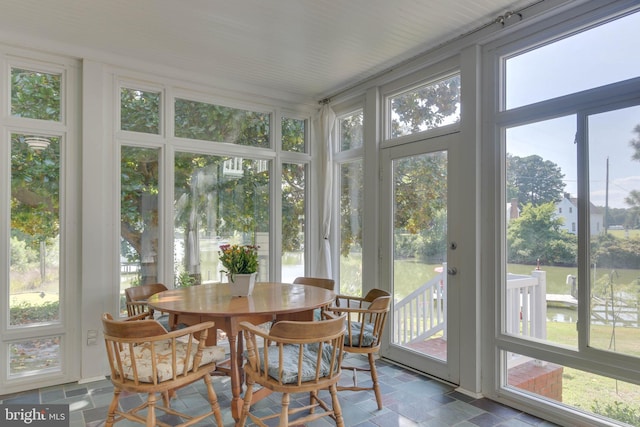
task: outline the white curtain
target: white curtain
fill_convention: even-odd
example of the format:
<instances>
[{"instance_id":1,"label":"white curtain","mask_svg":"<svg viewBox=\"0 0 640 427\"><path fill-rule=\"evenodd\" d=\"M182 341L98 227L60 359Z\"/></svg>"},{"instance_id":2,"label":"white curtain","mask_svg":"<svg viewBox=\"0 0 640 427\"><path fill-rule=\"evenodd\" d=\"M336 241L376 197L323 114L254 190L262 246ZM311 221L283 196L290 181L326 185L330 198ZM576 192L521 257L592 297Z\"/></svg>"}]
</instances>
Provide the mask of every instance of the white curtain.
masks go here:
<instances>
[{"instance_id":1,"label":"white curtain","mask_svg":"<svg viewBox=\"0 0 640 427\"><path fill-rule=\"evenodd\" d=\"M323 197L320 203L319 211L322 215L321 239L320 244L318 261L315 267L314 277L333 278L331 261L330 232L332 211L333 172L332 163L333 145L333 130L336 117L335 114L328 104L324 104L320 110L316 118L314 145L320 148L315 152L319 157L319 187L322 193Z\"/></svg>"}]
</instances>

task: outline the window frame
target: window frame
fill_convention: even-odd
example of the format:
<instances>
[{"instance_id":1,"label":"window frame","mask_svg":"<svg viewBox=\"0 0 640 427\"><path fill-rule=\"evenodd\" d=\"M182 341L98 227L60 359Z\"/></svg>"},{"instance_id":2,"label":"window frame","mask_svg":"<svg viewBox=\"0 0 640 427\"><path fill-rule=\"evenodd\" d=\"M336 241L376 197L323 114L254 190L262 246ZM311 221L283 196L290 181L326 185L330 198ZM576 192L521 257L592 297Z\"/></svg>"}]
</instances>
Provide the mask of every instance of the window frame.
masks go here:
<instances>
[{"instance_id":1,"label":"window frame","mask_svg":"<svg viewBox=\"0 0 640 427\"><path fill-rule=\"evenodd\" d=\"M623 16L631 12L631 7L622 5L599 8L593 5L583 5L576 11L557 14L547 22L532 26L510 40L502 39L486 45L483 52L484 85L488 93L495 93L483 100L484 109L483 122L488 124L483 131L483 164L487 165L483 172L483 199L487 201L483 208L483 216L494 219L483 232L488 248L493 247L484 262L486 268L482 278L487 289L485 301L488 312L483 318L483 330L492 338L483 354L483 369L490 373L483 380L483 388L496 399L528 408L543 404L547 413L554 414L560 418L567 416L567 407L530 396L527 397L507 387L502 351L515 352L570 367L640 384L640 370L637 366L638 359L588 347L589 322L578 322L578 349L571 349L546 342L522 339L505 333L503 321L505 267L506 215L502 206L506 206L504 161L505 157L504 128L575 114L577 118L578 141L585 141L580 134L585 128L586 116L595 112L614 110L624 106L640 104L640 77L622 81L506 110L505 103L504 67L506 58ZM588 203L578 205L579 259L578 270L581 277L588 277L589 214ZM578 170L578 199L588 201L588 162L584 144L579 144L576 161ZM589 296L583 286L579 296L580 304L579 319L589 315Z\"/></svg>"}]
</instances>

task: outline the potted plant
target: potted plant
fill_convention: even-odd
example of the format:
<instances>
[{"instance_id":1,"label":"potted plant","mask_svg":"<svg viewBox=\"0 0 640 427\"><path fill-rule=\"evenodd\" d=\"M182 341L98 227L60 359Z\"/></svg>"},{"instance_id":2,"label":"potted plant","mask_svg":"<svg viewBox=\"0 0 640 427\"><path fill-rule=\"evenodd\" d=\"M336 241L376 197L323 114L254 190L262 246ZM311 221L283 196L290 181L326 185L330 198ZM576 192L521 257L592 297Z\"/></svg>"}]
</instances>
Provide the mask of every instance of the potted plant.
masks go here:
<instances>
[{"instance_id":1,"label":"potted plant","mask_svg":"<svg viewBox=\"0 0 640 427\"><path fill-rule=\"evenodd\" d=\"M257 275L258 261L258 247L254 245L227 245L220 245L219 258L224 268L221 272L226 273L229 280L230 288L232 296L245 296L250 295L253 289Z\"/></svg>"}]
</instances>

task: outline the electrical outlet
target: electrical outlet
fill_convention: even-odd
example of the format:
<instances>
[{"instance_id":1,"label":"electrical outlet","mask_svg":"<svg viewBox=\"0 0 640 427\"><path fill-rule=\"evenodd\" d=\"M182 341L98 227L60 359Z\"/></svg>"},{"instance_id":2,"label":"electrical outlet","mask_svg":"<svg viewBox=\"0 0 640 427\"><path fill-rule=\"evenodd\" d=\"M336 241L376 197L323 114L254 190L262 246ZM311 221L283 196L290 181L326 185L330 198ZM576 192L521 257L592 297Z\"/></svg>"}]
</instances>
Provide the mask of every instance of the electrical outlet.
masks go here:
<instances>
[{"instance_id":1,"label":"electrical outlet","mask_svg":"<svg viewBox=\"0 0 640 427\"><path fill-rule=\"evenodd\" d=\"M87 333L87 345L96 345L98 340L98 331L96 330L88 330Z\"/></svg>"}]
</instances>

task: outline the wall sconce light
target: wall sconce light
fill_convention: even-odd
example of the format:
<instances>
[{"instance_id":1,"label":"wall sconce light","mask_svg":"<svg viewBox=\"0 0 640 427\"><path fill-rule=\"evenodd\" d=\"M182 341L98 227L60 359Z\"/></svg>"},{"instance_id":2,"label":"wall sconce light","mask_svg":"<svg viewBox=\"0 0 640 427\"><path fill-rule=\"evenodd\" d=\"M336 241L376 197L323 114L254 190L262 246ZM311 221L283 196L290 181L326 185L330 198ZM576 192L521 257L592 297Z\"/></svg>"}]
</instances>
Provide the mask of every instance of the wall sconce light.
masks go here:
<instances>
[{"instance_id":1,"label":"wall sconce light","mask_svg":"<svg viewBox=\"0 0 640 427\"><path fill-rule=\"evenodd\" d=\"M38 152L43 150L47 148L50 144L50 140L48 138L35 136L30 136L25 138L26 144L33 150Z\"/></svg>"}]
</instances>

